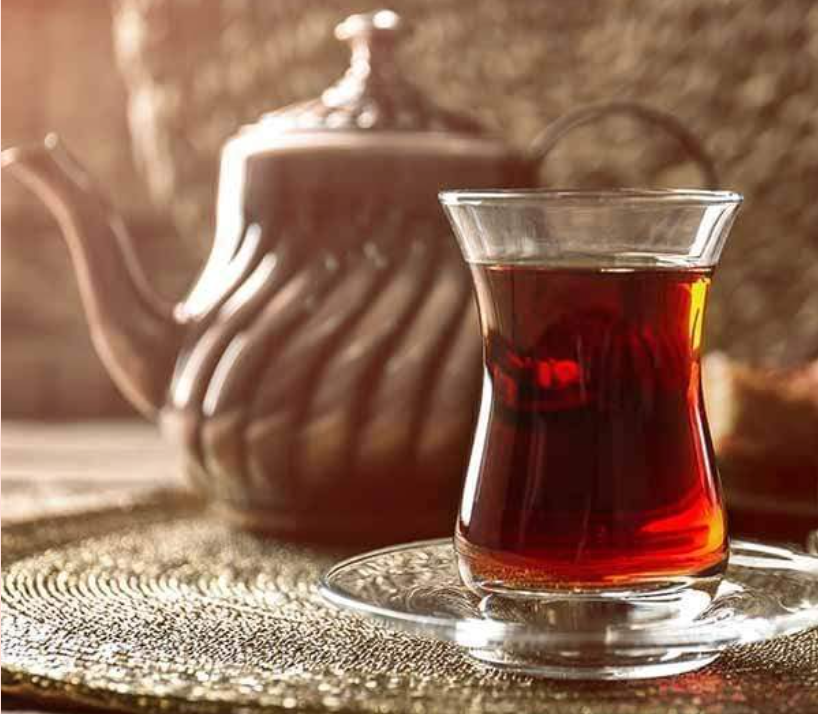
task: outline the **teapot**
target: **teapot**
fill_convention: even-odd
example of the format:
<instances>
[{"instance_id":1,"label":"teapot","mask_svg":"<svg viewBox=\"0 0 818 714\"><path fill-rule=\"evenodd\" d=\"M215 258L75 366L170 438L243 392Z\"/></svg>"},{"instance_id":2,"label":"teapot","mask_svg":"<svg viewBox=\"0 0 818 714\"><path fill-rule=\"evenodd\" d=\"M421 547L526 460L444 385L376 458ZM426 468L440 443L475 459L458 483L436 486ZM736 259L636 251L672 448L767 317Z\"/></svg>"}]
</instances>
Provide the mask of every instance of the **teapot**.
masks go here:
<instances>
[{"instance_id":1,"label":"teapot","mask_svg":"<svg viewBox=\"0 0 818 714\"><path fill-rule=\"evenodd\" d=\"M709 184L716 182L712 164L693 136L671 116L634 103L614 102L582 108L549 125L526 152L511 148L468 117L438 107L400 74L392 54L406 26L395 13L386 10L349 17L336 28L336 37L351 44L351 64L345 75L316 99L270 112L229 139L222 150L213 247L200 275L185 299L173 306L157 297L138 263L125 224L97 192L90 177L54 134L39 145L7 149L1 164L41 198L59 222L71 254L95 348L122 393L178 445L184 470L220 513L242 527L305 540L374 544L448 534L454 521L482 378L481 351L469 280L435 199L439 189L536 186L542 160L563 134L606 113L630 113L668 129L701 164Z\"/></svg>"}]
</instances>

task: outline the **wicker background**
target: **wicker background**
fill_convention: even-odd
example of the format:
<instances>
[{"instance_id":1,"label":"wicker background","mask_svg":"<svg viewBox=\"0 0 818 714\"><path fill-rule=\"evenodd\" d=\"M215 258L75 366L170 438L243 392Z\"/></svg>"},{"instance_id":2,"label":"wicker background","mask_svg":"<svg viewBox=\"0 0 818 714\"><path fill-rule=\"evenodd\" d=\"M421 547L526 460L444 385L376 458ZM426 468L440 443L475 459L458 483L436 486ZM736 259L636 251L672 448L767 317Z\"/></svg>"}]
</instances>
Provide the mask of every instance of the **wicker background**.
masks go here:
<instances>
[{"instance_id":1,"label":"wicker background","mask_svg":"<svg viewBox=\"0 0 818 714\"><path fill-rule=\"evenodd\" d=\"M114 198L136 236L136 247L158 287L167 294L179 294L195 269L196 259L185 254L165 211L156 209L133 162L126 116L127 92L114 61L111 31L111 6L99 0L4 0L2 10L2 147L40 140L48 131L57 131ZM70 417L133 413L111 382L92 348L68 255L55 223L38 202L11 179L2 178L2 321L3 325L2 382L4 417Z\"/></svg>"},{"instance_id":2,"label":"wicker background","mask_svg":"<svg viewBox=\"0 0 818 714\"><path fill-rule=\"evenodd\" d=\"M413 22L416 30L401 54L404 70L443 104L469 112L512 142L523 147L545 123L583 102L630 97L672 112L700 135L716 158L726 186L746 193L747 203L726 252L715 290L707 344L758 364L792 364L818 356L818 204L813 197L818 189L818 5L808 0L687 0L683 3L625 0L528 3L499 0L395 0L391 6ZM180 295L211 242L212 209L219 147L226 136L264 111L317 94L344 70L347 50L332 38L332 27L347 14L376 7L372 0L122 0L112 4L89 0L7 0L3 23L4 146L40 138L49 128L60 131L126 213L149 271L165 294ZM128 412L91 349L66 253L49 218L10 181L3 190L3 383L6 415L63 416ZM543 178L551 185L693 185L700 177L671 141L629 120L613 119L575 133L551 156Z\"/></svg>"}]
</instances>

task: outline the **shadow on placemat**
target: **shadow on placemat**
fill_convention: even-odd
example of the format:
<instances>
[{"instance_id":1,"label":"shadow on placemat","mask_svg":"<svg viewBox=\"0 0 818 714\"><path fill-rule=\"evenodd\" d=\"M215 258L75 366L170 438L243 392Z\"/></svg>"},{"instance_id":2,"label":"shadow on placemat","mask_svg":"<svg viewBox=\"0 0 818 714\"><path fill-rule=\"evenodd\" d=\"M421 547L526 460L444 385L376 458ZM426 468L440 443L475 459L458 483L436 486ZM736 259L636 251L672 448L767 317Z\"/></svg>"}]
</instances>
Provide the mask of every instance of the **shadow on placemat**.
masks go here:
<instances>
[{"instance_id":1,"label":"shadow on placemat","mask_svg":"<svg viewBox=\"0 0 818 714\"><path fill-rule=\"evenodd\" d=\"M214 522L194 502L168 501L15 526L3 530L3 693L47 698L55 702L132 711L207 712L284 710L407 713L550 711L556 714L652 712L743 714L754 712L818 712L818 630L726 652L716 663L696 673L674 678L627 683L574 683L540 680L487 668L471 660L457 646L395 632L325 605L314 587L321 571L338 556L307 547L256 538Z\"/></svg>"}]
</instances>

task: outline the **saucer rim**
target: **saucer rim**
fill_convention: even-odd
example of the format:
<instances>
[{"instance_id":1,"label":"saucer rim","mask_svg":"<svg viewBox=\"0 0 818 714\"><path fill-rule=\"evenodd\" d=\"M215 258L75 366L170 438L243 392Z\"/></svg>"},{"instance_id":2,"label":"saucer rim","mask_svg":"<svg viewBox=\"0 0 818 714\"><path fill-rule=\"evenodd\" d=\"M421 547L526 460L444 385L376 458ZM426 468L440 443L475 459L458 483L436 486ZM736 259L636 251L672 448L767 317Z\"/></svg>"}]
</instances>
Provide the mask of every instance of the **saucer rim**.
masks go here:
<instances>
[{"instance_id":1,"label":"saucer rim","mask_svg":"<svg viewBox=\"0 0 818 714\"><path fill-rule=\"evenodd\" d=\"M318 587L319 596L331 604L361 616L375 619L391 627L452 642L467 647L494 647L512 644L543 646L547 648L581 647L588 644L601 645L613 652L630 652L647 649L663 649L669 652L719 652L730 646L761 642L818 627L818 597L814 606L766 617L741 615L732 609L733 617L722 616L720 620L704 620L686 628L680 620L648 630L636 627L577 632L534 629L527 625L467 617L460 618L416 614L379 605L342 592L333 586L332 579L347 568L378 557L406 551L432 547L448 546L454 550L452 538L435 538L401 543L361 553L336 563L321 575ZM731 540L728 568L722 583L734 583L749 597L759 588L750 589L740 581L729 579L730 564L761 569L753 560L765 557L772 564L776 558L787 569L813 577L818 588L818 557L791 547L741 539ZM716 594L713 603L736 593Z\"/></svg>"}]
</instances>

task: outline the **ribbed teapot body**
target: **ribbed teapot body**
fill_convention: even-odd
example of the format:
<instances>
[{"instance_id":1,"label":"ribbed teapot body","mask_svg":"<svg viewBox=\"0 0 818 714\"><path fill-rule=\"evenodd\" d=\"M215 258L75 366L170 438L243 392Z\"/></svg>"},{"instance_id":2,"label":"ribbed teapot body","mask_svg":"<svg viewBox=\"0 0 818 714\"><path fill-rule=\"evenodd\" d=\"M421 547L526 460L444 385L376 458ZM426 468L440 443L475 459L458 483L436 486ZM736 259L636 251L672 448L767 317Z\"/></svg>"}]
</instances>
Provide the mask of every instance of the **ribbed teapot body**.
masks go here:
<instances>
[{"instance_id":1,"label":"ribbed teapot body","mask_svg":"<svg viewBox=\"0 0 818 714\"><path fill-rule=\"evenodd\" d=\"M522 164L496 143L439 135L340 132L316 136L285 136L258 149L260 138L252 132L236 137L223 151L217 244L188 305L198 316L178 363L162 423L185 444L186 468L217 505L245 526L307 539L373 543L446 534L454 522L480 387L480 347L470 281L435 196L439 190L456 185L493 186L519 182Z\"/></svg>"}]
</instances>

